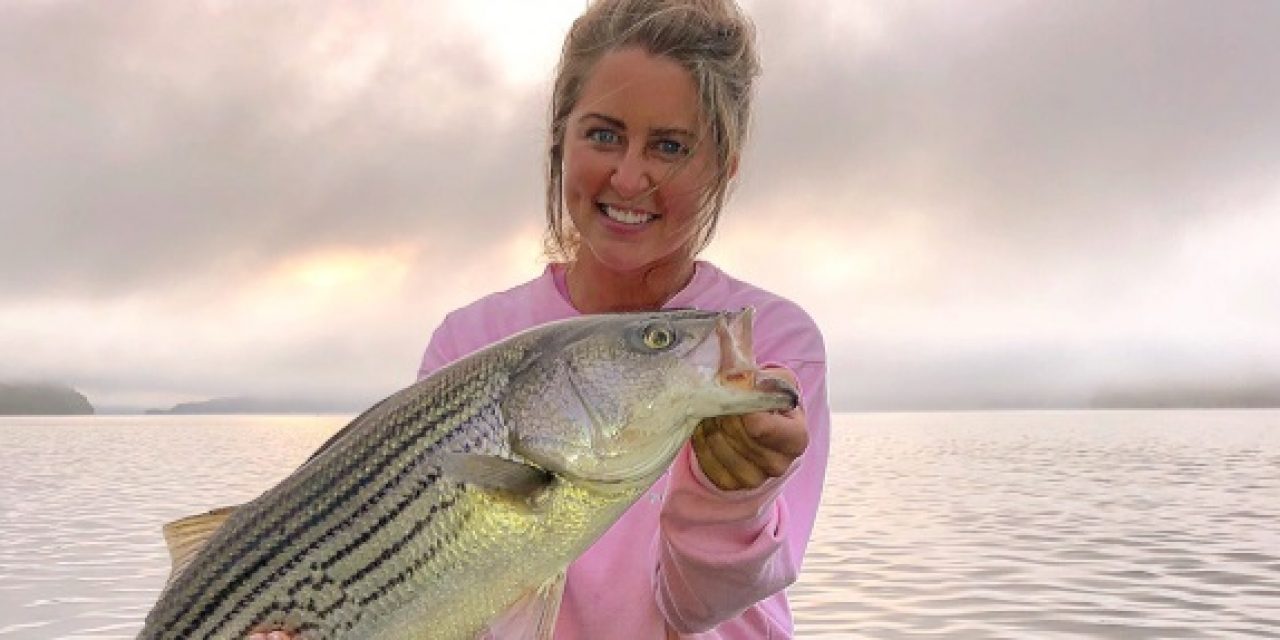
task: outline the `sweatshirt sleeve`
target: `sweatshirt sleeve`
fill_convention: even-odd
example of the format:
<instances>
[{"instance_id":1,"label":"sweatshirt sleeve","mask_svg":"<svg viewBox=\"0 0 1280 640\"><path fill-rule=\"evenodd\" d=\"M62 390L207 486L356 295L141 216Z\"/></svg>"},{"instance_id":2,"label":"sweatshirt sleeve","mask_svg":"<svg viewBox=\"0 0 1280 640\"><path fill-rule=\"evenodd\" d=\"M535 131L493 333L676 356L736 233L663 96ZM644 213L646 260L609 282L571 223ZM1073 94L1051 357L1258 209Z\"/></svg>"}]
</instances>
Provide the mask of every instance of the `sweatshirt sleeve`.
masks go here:
<instances>
[{"instance_id":1,"label":"sweatshirt sleeve","mask_svg":"<svg viewBox=\"0 0 1280 640\"><path fill-rule=\"evenodd\" d=\"M703 475L690 446L686 445L673 465L661 518L661 531L656 540L658 565L655 577L656 602L669 625L685 637L725 640L792 637L793 629L784 589L796 580L816 516L828 454L830 419L826 394L825 361L818 331L809 320L804 332L783 341L799 347L807 343L809 348L783 349L761 356L786 366L797 374L811 442L786 475L750 491L721 491Z\"/></svg>"},{"instance_id":2,"label":"sweatshirt sleeve","mask_svg":"<svg viewBox=\"0 0 1280 640\"><path fill-rule=\"evenodd\" d=\"M421 380L448 364L459 358L462 354L458 353L457 341L451 328L453 315L451 314L446 316L434 331L428 344L425 349L417 374L416 380Z\"/></svg>"}]
</instances>

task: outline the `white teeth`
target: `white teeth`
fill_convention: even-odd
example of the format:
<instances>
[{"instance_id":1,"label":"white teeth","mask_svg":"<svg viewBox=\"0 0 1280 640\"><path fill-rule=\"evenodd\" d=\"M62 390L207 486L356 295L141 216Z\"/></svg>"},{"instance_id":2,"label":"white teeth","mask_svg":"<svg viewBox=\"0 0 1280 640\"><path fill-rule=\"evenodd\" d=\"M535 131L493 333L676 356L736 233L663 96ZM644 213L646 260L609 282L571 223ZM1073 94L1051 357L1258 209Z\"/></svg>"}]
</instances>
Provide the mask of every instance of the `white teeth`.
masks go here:
<instances>
[{"instance_id":1,"label":"white teeth","mask_svg":"<svg viewBox=\"0 0 1280 640\"><path fill-rule=\"evenodd\" d=\"M609 205L603 205L602 209L609 218L620 223L635 225L641 224L649 221L657 217L653 214L620 209Z\"/></svg>"}]
</instances>

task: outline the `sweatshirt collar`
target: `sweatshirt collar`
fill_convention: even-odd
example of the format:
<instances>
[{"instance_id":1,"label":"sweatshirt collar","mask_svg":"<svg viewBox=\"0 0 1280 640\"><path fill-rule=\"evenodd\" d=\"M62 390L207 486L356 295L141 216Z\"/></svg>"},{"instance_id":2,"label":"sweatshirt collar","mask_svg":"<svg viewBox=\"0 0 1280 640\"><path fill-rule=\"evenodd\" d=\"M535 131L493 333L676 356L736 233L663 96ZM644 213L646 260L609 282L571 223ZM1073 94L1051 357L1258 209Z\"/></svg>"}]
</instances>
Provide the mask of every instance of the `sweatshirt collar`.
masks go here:
<instances>
[{"instance_id":1,"label":"sweatshirt collar","mask_svg":"<svg viewBox=\"0 0 1280 640\"><path fill-rule=\"evenodd\" d=\"M716 267L700 259L694 262L694 273L689 282L667 301L661 308L666 309L694 307L693 301L707 288L709 282L715 278ZM566 267L564 263L552 263L547 265L543 275L544 285L543 295L554 300L554 304L561 307L563 311L572 315L582 315L573 305L568 296L567 282L565 278Z\"/></svg>"}]
</instances>

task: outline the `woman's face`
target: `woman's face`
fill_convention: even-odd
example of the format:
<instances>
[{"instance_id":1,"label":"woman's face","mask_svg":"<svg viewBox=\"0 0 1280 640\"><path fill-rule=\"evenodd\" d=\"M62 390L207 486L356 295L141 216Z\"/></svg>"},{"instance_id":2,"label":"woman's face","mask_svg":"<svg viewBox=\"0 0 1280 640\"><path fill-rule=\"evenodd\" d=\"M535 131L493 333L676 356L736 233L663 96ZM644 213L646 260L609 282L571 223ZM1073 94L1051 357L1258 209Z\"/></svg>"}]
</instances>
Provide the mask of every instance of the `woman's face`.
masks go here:
<instances>
[{"instance_id":1,"label":"woman's face","mask_svg":"<svg viewBox=\"0 0 1280 640\"><path fill-rule=\"evenodd\" d=\"M701 136L698 95L692 76L674 60L632 47L607 53L594 66L566 123L563 160L565 205L582 240L577 259L592 259L616 271L630 271L694 258L689 250L697 232L700 201L715 173L713 154L705 145L694 146Z\"/></svg>"}]
</instances>

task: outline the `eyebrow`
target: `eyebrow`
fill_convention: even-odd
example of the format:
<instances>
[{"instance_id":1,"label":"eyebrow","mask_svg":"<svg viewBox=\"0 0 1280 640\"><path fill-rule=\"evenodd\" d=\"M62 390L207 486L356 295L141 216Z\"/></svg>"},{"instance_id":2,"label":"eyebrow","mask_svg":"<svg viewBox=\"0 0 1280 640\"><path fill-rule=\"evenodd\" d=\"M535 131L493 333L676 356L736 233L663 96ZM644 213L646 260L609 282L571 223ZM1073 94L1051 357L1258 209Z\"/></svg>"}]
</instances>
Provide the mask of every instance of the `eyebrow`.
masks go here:
<instances>
[{"instance_id":1,"label":"eyebrow","mask_svg":"<svg viewBox=\"0 0 1280 640\"><path fill-rule=\"evenodd\" d=\"M594 118L604 121L613 127L625 130L626 128L625 123L615 118L598 113L590 112L582 115L579 119L579 122Z\"/></svg>"},{"instance_id":2,"label":"eyebrow","mask_svg":"<svg viewBox=\"0 0 1280 640\"><path fill-rule=\"evenodd\" d=\"M614 127L625 131L627 128L624 122L616 118L602 114L593 112L590 112L582 115L579 119L580 122L592 118L601 120ZM672 136L676 135L690 138L694 138L694 134L686 129L675 127L664 127L651 130L649 135L656 136Z\"/></svg>"}]
</instances>

